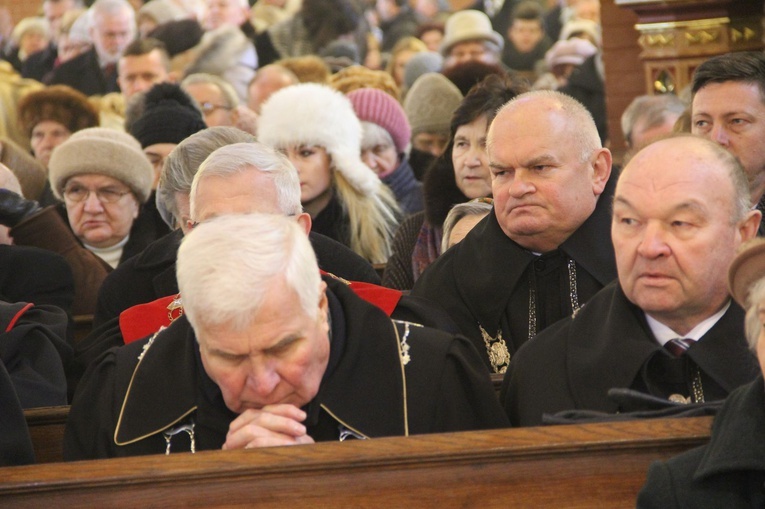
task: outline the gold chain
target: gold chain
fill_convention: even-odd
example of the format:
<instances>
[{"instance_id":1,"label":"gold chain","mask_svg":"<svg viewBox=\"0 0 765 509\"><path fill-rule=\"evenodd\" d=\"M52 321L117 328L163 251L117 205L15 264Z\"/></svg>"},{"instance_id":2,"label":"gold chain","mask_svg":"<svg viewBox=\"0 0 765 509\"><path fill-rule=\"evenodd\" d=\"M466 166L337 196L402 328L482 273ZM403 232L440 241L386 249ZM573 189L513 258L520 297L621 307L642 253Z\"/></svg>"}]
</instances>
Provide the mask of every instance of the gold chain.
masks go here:
<instances>
[{"instance_id":1,"label":"gold chain","mask_svg":"<svg viewBox=\"0 0 765 509\"><path fill-rule=\"evenodd\" d=\"M497 336L495 337L490 336L484 328L479 323L479 329L485 344L490 363L495 373L505 374L510 361L510 355L504 339L503 340L501 329L497 331Z\"/></svg>"}]
</instances>

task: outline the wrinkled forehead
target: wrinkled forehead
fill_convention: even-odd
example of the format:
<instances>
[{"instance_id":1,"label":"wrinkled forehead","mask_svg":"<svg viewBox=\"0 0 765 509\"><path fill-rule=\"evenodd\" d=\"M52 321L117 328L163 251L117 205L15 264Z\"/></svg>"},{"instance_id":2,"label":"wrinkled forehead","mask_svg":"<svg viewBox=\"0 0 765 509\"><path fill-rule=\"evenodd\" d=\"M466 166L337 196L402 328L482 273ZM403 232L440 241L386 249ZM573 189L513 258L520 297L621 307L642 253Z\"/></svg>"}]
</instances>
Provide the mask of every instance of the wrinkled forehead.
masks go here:
<instances>
[{"instance_id":1,"label":"wrinkled forehead","mask_svg":"<svg viewBox=\"0 0 765 509\"><path fill-rule=\"evenodd\" d=\"M666 195L659 195L659 193L677 192L679 198L707 200L732 200L734 184L731 180L730 172L718 155L706 144L697 139L688 137L662 140L648 146L636 154L623 169L618 181L615 193L615 202L621 198L626 199L640 195L651 201L660 201L666 199Z\"/></svg>"},{"instance_id":2,"label":"wrinkled forehead","mask_svg":"<svg viewBox=\"0 0 765 509\"><path fill-rule=\"evenodd\" d=\"M192 212L196 221L201 221L215 217L231 214L245 214L256 213L279 214L278 198L276 186L272 178L263 172L253 169L245 169L236 173L225 175L201 175L196 186L196 192L191 199L192 204Z\"/></svg>"}]
</instances>

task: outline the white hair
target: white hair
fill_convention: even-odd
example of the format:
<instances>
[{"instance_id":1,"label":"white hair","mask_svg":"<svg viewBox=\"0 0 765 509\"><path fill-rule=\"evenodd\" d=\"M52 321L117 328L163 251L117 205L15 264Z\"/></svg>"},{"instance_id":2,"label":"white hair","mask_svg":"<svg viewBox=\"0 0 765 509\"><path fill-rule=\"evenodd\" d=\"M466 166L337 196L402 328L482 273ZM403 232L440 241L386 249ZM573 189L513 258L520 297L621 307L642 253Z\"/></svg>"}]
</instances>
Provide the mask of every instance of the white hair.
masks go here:
<instances>
[{"instance_id":1,"label":"white hair","mask_svg":"<svg viewBox=\"0 0 765 509\"><path fill-rule=\"evenodd\" d=\"M267 175L272 179L276 188L279 212L288 216L294 216L302 213L302 207L300 199L300 183L297 171L287 157L260 143L237 143L219 148L209 155L200 166L191 184L190 199L190 209L192 217L197 218L196 203L196 195L200 180L208 176L225 177L241 173L245 171L258 171Z\"/></svg>"},{"instance_id":2,"label":"white hair","mask_svg":"<svg viewBox=\"0 0 765 509\"><path fill-rule=\"evenodd\" d=\"M392 138L390 134L386 129L379 125L368 121L361 121L362 129L362 134L361 147L362 151L380 145L395 146Z\"/></svg>"},{"instance_id":3,"label":"white hair","mask_svg":"<svg viewBox=\"0 0 765 509\"><path fill-rule=\"evenodd\" d=\"M319 311L321 278L315 255L307 236L294 220L274 214L224 215L201 224L184 237L178 252L176 268L179 287L183 299L185 314L194 329L221 326L238 331L247 329L269 293L289 287L297 293L303 310L308 316L317 317Z\"/></svg>"},{"instance_id":4,"label":"white hair","mask_svg":"<svg viewBox=\"0 0 765 509\"><path fill-rule=\"evenodd\" d=\"M485 216L491 212L493 205L479 199L457 204L452 207L443 223L442 230L442 235L441 252L443 253L450 247L449 242L452 230L460 220L468 216L479 215Z\"/></svg>"},{"instance_id":5,"label":"white hair","mask_svg":"<svg viewBox=\"0 0 765 509\"><path fill-rule=\"evenodd\" d=\"M92 27L96 24L96 17L102 15L116 15L124 13L128 14L131 20L135 20L135 11L127 0L96 0L92 5L88 11L89 21L89 26ZM135 28L132 32L135 33Z\"/></svg>"},{"instance_id":6,"label":"white hair","mask_svg":"<svg viewBox=\"0 0 765 509\"><path fill-rule=\"evenodd\" d=\"M251 135L234 127L222 126L216 126L205 129L194 134L185 139L175 147L165 160L157 188L157 203L162 203L163 207L173 215L176 221L181 220L176 199L176 193L188 195L191 191L191 187L194 177L202 163L209 155L219 148L235 143L254 142L255 138Z\"/></svg>"}]
</instances>

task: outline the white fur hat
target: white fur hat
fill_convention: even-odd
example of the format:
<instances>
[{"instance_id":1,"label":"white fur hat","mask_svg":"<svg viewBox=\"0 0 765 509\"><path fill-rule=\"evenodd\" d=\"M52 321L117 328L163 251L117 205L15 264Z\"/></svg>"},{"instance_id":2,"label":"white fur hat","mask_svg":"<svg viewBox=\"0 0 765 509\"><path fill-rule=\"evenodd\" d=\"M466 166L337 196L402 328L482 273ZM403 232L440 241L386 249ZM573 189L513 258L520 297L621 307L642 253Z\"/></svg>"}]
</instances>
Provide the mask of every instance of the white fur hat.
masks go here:
<instances>
[{"instance_id":1,"label":"white fur hat","mask_svg":"<svg viewBox=\"0 0 765 509\"><path fill-rule=\"evenodd\" d=\"M333 167L342 174L354 188L365 195L373 194L381 184L379 178L368 166L363 163L360 156L361 150L362 128L351 103L343 94L324 85L312 83L305 83L284 88L276 92L263 104L258 123L258 140L265 145L278 149L304 144L324 147L331 157Z\"/></svg>"}]
</instances>

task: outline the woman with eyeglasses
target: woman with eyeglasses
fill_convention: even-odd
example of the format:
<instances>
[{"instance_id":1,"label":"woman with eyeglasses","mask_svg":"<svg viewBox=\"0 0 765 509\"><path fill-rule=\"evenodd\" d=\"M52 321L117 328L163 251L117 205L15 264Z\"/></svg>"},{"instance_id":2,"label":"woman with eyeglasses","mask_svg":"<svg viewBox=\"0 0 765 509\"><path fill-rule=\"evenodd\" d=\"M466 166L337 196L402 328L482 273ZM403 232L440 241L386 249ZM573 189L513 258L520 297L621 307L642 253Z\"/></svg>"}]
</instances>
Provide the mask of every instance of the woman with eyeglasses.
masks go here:
<instances>
[{"instance_id":1,"label":"woman with eyeglasses","mask_svg":"<svg viewBox=\"0 0 765 509\"><path fill-rule=\"evenodd\" d=\"M54 251L64 256L73 272L75 283L75 301L71 310L74 315L93 314L100 285L107 274L121 262L138 253L157 237L156 230L146 223L139 214L140 207L150 196L153 179L153 169L141 150L140 144L131 135L104 128L89 128L77 132L53 151L49 166L49 180L55 197L63 200L64 204L42 208L34 201L28 200L8 190L0 190L0 223L11 227L10 233L16 244L33 246Z\"/></svg>"}]
</instances>

